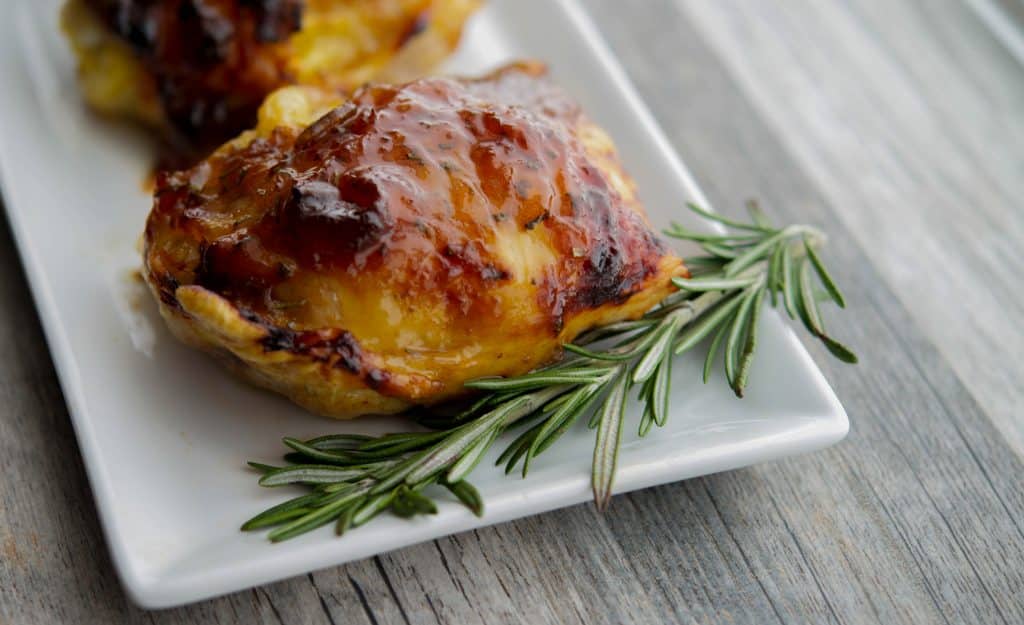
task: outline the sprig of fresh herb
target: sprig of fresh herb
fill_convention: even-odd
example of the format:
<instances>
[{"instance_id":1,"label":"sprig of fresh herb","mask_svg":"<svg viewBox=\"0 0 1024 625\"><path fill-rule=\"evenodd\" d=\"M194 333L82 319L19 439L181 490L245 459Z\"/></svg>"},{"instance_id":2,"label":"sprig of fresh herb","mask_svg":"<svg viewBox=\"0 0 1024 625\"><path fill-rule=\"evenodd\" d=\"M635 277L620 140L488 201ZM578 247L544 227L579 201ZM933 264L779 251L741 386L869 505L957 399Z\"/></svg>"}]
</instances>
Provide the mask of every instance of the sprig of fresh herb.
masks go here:
<instances>
[{"instance_id":1,"label":"sprig of fresh herb","mask_svg":"<svg viewBox=\"0 0 1024 625\"><path fill-rule=\"evenodd\" d=\"M270 541L282 541L333 521L339 534L365 523L387 509L402 517L437 512L430 490L443 487L479 516L484 507L479 493L466 479L503 432L520 430L496 461L508 474L518 467L525 478L533 461L583 417L596 433L592 474L593 495L599 508L605 508L611 498L627 397L634 388L643 409L637 426L640 437L667 423L673 359L708 339L703 375L706 384L718 351L723 351L726 380L738 397L744 394L758 341L759 318L766 299L774 306L780 302L791 318L798 318L838 359L855 364L857 356L825 331L818 303L823 297L845 308L845 300L818 254L826 239L819 230L802 224L775 229L758 207L750 204L751 223L734 221L691 204L693 212L730 229L725 233L703 234L674 223L666 235L699 244L707 254L684 259L692 277L672 279L678 290L638 320L617 323L592 330L565 347L567 357L557 363L514 378L482 378L466 384L480 393L475 403L454 415L422 414L416 419L433 431L405 432L373 437L349 434L325 436L304 441L286 437L286 467L249 463L262 473L261 486L306 485L311 491L269 509L247 521L241 529L250 530L276 526L269 534Z\"/></svg>"}]
</instances>

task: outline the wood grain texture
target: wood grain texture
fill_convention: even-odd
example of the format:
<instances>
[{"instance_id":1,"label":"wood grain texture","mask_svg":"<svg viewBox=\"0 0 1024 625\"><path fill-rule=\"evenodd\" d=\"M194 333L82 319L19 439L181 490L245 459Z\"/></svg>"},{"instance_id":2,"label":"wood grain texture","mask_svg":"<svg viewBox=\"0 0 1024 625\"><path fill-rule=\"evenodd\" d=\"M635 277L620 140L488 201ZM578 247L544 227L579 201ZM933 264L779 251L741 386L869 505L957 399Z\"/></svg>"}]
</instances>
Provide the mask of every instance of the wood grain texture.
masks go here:
<instances>
[{"instance_id":1,"label":"wood grain texture","mask_svg":"<svg viewBox=\"0 0 1024 625\"><path fill-rule=\"evenodd\" d=\"M128 604L112 572L59 388L6 226L0 229L0 349L9 356L0 365L0 623L108 622L287 623L1024 623L1024 467L1020 453L1021 373L1019 320L1024 298L1019 291L1024 214L1014 203L1024 185L1024 75L976 18L956 2L781 3L637 1L625 5L618 0L591 0L588 7L668 135L718 209L734 214L745 199L757 196L778 219L821 224L833 236L828 258L852 305L833 325L863 356L863 365L849 368L828 358L816 343L807 344L850 413L853 428L848 440L827 451L620 496L603 516L589 504L463 534L183 608L147 613Z\"/></svg>"},{"instance_id":2,"label":"wood grain texture","mask_svg":"<svg viewBox=\"0 0 1024 625\"><path fill-rule=\"evenodd\" d=\"M1007 358L1001 367L990 367L991 355L1024 352L1024 333L1019 330L1024 301L1017 293L1024 267L1019 245L1024 235L1024 212L1019 208L1024 186L1024 68L961 0L830 2L801 1L769 4L732 1L680 3L752 105L858 242L870 251L882 277L962 379L974 388L981 404L1020 452L1024 451L1024 421L1019 412L1024 360Z\"/></svg>"}]
</instances>

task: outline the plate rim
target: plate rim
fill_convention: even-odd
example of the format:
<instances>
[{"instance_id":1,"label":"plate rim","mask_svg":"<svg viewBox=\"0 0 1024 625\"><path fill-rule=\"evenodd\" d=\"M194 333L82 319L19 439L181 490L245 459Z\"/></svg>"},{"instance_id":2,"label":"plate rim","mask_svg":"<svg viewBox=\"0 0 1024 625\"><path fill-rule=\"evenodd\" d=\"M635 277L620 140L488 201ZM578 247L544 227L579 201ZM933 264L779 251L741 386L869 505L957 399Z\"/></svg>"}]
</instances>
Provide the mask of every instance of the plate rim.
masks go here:
<instances>
[{"instance_id":1,"label":"plate rim","mask_svg":"<svg viewBox=\"0 0 1024 625\"><path fill-rule=\"evenodd\" d=\"M288 560L308 564L292 564L269 575L234 577L230 584L221 580L212 591L203 576L162 577L140 571L120 534L121 521L116 511L113 483L104 465L79 371L65 324L61 323L51 281L46 280L38 250L32 246L27 224L18 210L5 210L25 275L75 434L104 535L117 574L130 600L144 608L166 608L239 591L244 588L343 563L441 537L412 534L413 538L402 545L377 549L371 545L341 560L328 553L318 560L305 553L316 547L315 543L291 552ZM555 0L554 5L572 22L596 62L601 66L659 153L695 200L704 206L712 207L598 29L578 0ZM797 343L796 352L814 374L815 382L828 398L832 412L823 418L815 432L790 440L793 450L759 459L751 452L752 461L733 465L740 466L831 446L844 438L849 430L849 419L837 396L790 327L784 326L785 339ZM590 483L585 477L564 480L543 497L536 496L531 512L512 511L500 502L488 502L488 526L572 505L588 499L579 497L580 482ZM689 474L684 469L689 460L663 463L659 470L620 472L616 494L667 482L672 482L731 468L731 466ZM0 148L0 190L8 207L23 205L19 184L11 180L7 152ZM479 526L468 513L457 518L445 536ZM10 40L2 45L11 52L17 49ZM209 575L225 575L212 568ZM494 506L500 511L491 519Z\"/></svg>"}]
</instances>

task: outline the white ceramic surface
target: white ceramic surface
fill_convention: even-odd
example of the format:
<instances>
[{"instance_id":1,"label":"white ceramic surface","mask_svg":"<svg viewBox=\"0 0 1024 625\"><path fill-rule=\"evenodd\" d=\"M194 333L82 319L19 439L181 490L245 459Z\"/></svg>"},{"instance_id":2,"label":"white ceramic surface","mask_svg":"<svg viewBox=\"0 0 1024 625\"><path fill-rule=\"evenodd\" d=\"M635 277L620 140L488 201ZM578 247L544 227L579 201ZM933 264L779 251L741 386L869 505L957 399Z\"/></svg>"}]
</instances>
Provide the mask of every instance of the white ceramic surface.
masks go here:
<instances>
[{"instance_id":1,"label":"white ceramic surface","mask_svg":"<svg viewBox=\"0 0 1024 625\"><path fill-rule=\"evenodd\" d=\"M397 418L338 423L311 416L281 399L239 384L205 357L176 344L160 324L154 307L131 274L139 264L135 245L150 203L141 185L152 160L149 143L136 132L99 119L84 110L77 94L72 59L57 29L58 0L15 0L0 23L0 169L8 214L68 404L114 562L131 597L143 607L159 607L190 602L446 535L588 500L593 433L578 427L536 462L528 479L505 477L486 460L471 477L487 501L486 517L478 519L454 502L441 505L438 515L406 521L386 515L338 540L328 527L280 545L270 545L261 533L242 534L237 528L244 519L287 496L285 492L257 487L255 475L243 467L246 459L276 460L281 451L280 438L338 431L385 432L404 427ZM676 368L669 425L639 441L632 426L624 442L616 491L621 492L742 466L830 445L844 437L849 425L840 403L792 333L775 313L765 315L762 342L746 400L733 398L720 374L706 387L699 382L699 357L684 358ZM682 202L703 198L584 13L570 0L494 0L475 17L449 70L476 74L512 57L532 56L549 62L557 78L615 138L656 226L673 219L694 224Z\"/></svg>"}]
</instances>

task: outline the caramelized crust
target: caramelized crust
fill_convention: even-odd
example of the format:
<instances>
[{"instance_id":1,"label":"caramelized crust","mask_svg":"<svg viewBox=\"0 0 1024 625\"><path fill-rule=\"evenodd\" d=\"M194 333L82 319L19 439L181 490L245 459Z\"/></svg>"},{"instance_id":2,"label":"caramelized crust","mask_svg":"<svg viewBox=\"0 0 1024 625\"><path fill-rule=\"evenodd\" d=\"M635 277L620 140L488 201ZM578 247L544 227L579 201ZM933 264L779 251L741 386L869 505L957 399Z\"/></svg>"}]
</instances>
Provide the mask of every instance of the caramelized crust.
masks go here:
<instances>
[{"instance_id":1,"label":"caramelized crust","mask_svg":"<svg viewBox=\"0 0 1024 625\"><path fill-rule=\"evenodd\" d=\"M426 79L399 86L368 86L306 127L301 118L315 119L331 98L306 89L279 92L266 103L261 127L226 146L191 170L161 175L146 232L145 266L147 278L178 334L191 342L227 350L250 378L283 392L317 412L344 417L442 400L460 393L465 380L486 375L516 375L552 360L562 344L590 327L640 315L672 290L669 279L686 271L653 234L607 136L584 117L576 104L546 80L543 65L523 62L477 80Z\"/></svg>"},{"instance_id":2,"label":"caramelized crust","mask_svg":"<svg viewBox=\"0 0 1024 625\"><path fill-rule=\"evenodd\" d=\"M127 44L153 78L157 94L168 122L186 142L195 143L203 134L211 133L222 138L230 137L249 127L264 96L288 80L285 47L278 45L299 29L303 6L301 0L85 0L108 29Z\"/></svg>"},{"instance_id":3,"label":"caramelized crust","mask_svg":"<svg viewBox=\"0 0 1024 625\"><path fill-rule=\"evenodd\" d=\"M173 148L183 152L213 147L254 124L259 103L274 89L291 83L310 84L341 91L351 90L377 74L421 73L440 60L457 42L462 24L475 7L477 0L70 0L64 11L64 25L77 51L87 98L101 110L130 114L165 127Z\"/></svg>"}]
</instances>

